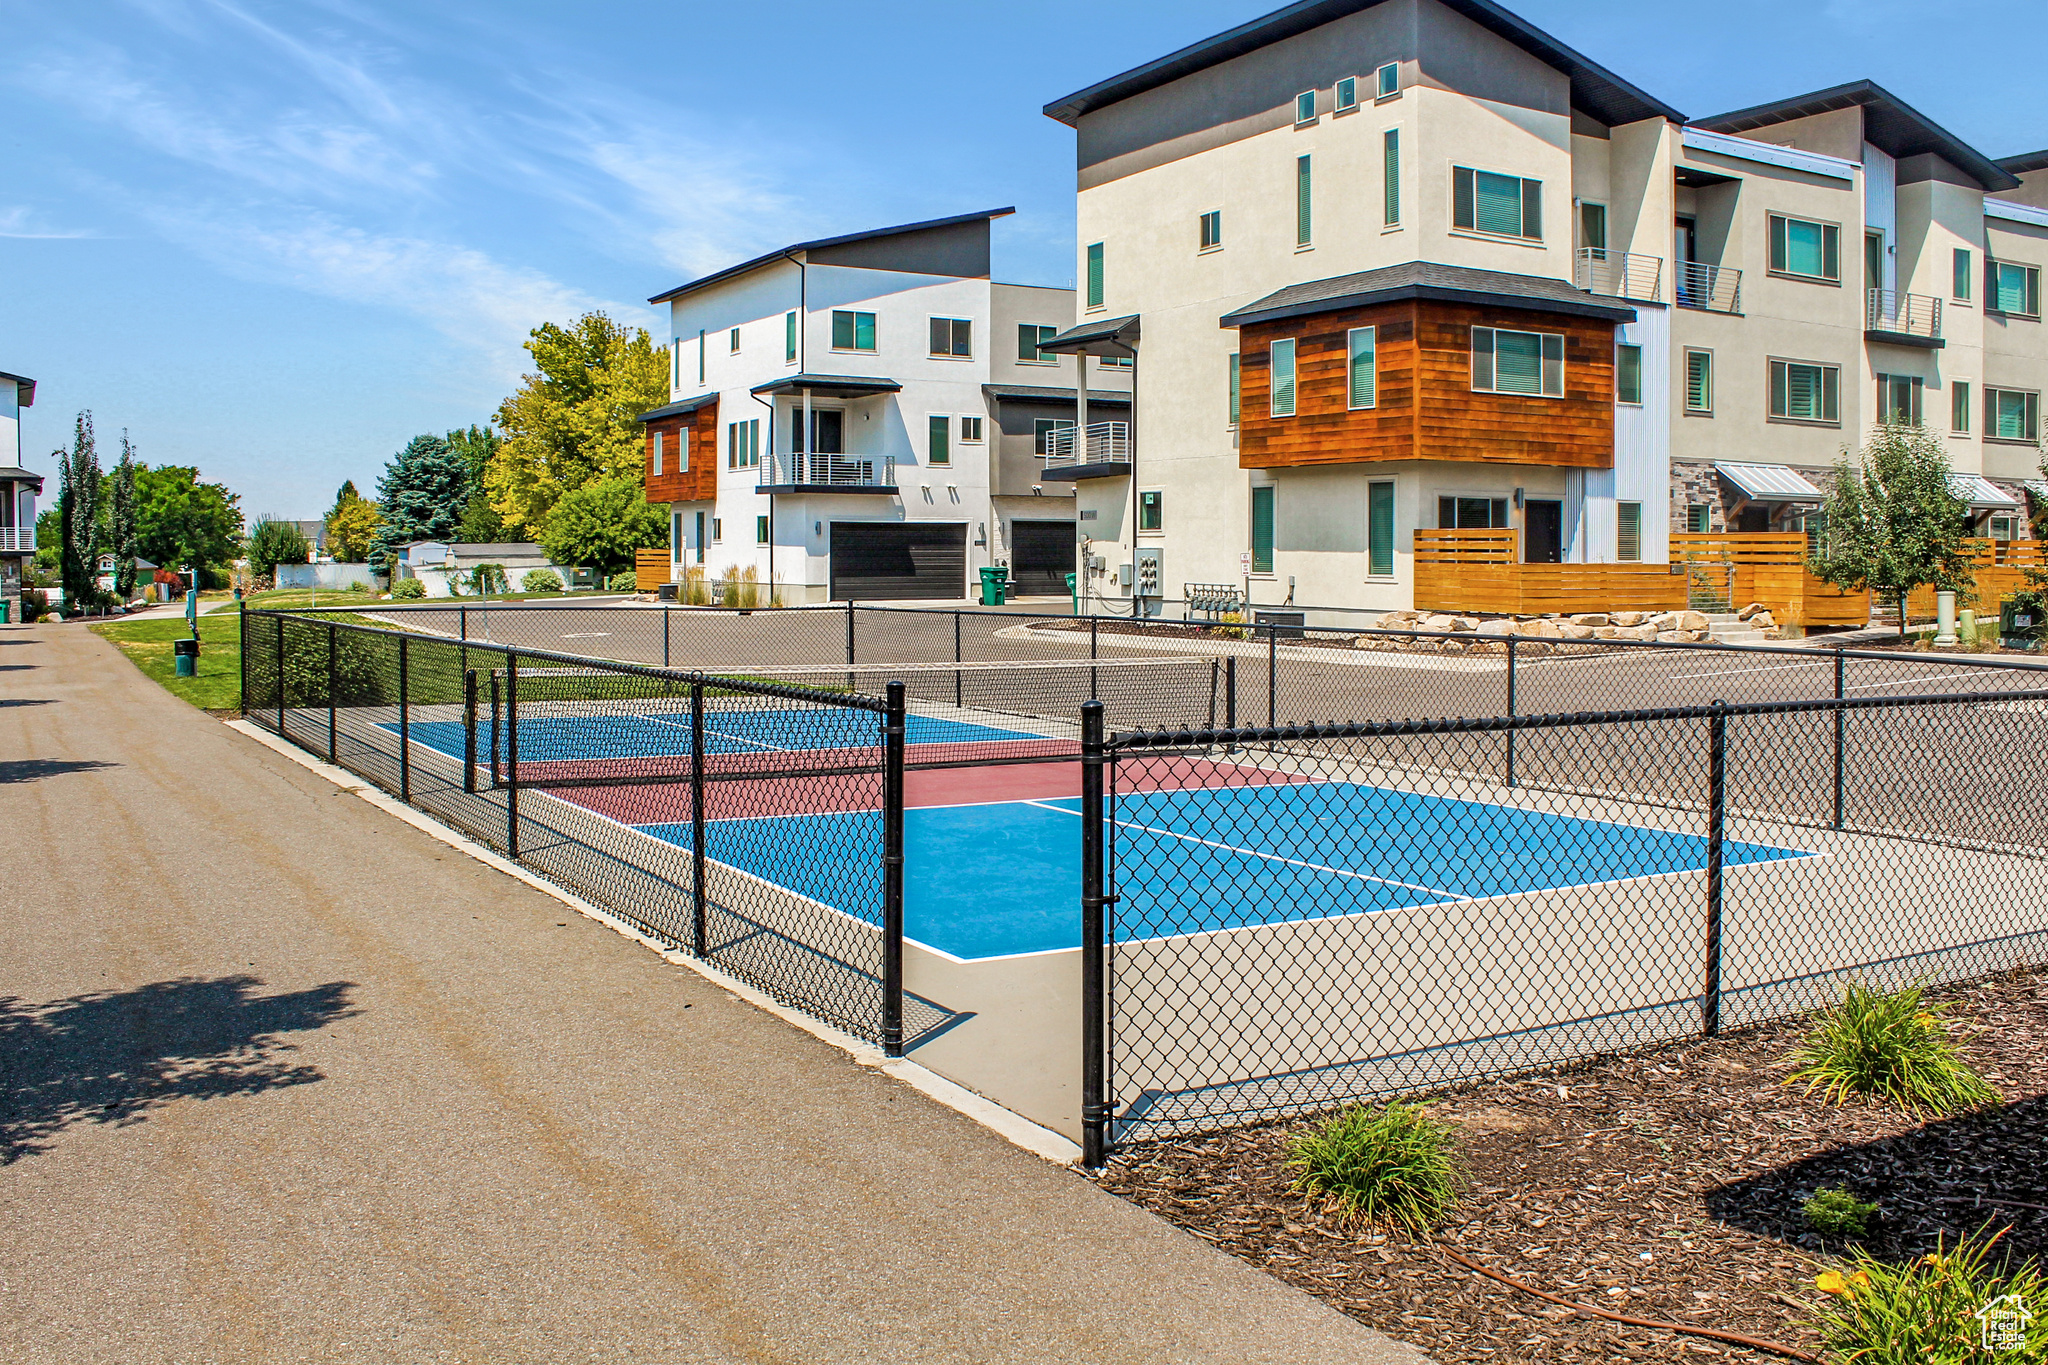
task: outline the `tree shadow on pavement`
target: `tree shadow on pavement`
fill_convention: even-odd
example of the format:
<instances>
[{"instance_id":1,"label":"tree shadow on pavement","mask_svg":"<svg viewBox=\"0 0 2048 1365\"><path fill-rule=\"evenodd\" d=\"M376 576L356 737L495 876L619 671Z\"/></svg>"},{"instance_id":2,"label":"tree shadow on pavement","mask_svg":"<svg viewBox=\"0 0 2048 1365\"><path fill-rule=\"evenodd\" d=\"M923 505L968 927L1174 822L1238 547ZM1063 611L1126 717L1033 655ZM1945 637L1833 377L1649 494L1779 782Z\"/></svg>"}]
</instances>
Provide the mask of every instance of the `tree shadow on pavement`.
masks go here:
<instances>
[{"instance_id":1,"label":"tree shadow on pavement","mask_svg":"<svg viewBox=\"0 0 2048 1365\"><path fill-rule=\"evenodd\" d=\"M46 1151L53 1136L79 1123L126 1125L143 1122L149 1111L178 1100L253 1093L325 1079L317 1068L286 1060L296 1046L281 1040L285 1034L319 1028L359 1012L348 1000L355 983L335 982L292 993L258 996L259 979L242 975L210 979L187 978L153 983L132 990L83 994L38 1005L0 996L0 1166Z\"/></svg>"},{"instance_id":2,"label":"tree shadow on pavement","mask_svg":"<svg viewBox=\"0 0 2048 1365\"><path fill-rule=\"evenodd\" d=\"M94 771L118 765L96 760L67 760L30 758L13 760L0 760L0 784L21 783L69 773Z\"/></svg>"}]
</instances>

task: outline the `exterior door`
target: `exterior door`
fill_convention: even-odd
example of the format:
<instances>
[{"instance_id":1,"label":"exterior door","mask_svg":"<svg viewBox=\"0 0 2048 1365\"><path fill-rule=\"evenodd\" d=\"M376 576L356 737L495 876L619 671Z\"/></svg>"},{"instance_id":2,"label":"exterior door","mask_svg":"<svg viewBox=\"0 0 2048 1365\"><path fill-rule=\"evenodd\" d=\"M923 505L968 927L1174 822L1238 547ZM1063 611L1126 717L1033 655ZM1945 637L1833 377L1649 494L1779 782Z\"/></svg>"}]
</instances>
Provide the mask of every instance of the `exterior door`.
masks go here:
<instances>
[{"instance_id":1,"label":"exterior door","mask_svg":"<svg viewBox=\"0 0 2048 1365\"><path fill-rule=\"evenodd\" d=\"M961 523L833 522L830 529L830 574L832 598L849 601L958 599L965 597L966 525Z\"/></svg>"},{"instance_id":2,"label":"exterior door","mask_svg":"<svg viewBox=\"0 0 2048 1365\"><path fill-rule=\"evenodd\" d=\"M1060 521L1020 521L1012 521L1010 528L1011 572L1018 595L1053 596L1067 594L1066 576L1076 571L1076 523Z\"/></svg>"},{"instance_id":3,"label":"exterior door","mask_svg":"<svg viewBox=\"0 0 2048 1365\"><path fill-rule=\"evenodd\" d=\"M1560 564L1562 557L1562 503L1554 500L1528 500L1525 505L1524 543L1526 563Z\"/></svg>"}]
</instances>

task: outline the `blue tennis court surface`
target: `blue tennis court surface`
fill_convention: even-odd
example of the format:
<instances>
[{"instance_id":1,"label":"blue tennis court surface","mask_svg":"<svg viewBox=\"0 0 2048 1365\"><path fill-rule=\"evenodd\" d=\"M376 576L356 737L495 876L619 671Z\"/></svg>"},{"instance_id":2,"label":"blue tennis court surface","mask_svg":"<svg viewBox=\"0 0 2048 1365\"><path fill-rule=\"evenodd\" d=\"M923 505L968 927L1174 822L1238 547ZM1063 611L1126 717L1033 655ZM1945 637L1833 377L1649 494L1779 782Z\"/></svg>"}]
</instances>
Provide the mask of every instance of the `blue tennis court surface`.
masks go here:
<instances>
[{"instance_id":1,"label":"blue tennis court surface","mask_svg":"<svg viewBox=\"0 0 2048 1365\"><path fill-rule=\"evenodd\" d=\"M1298 783L1123 794L1116 807L1120 940L1159 937L1600 884L1705 869L1707 841L1700 836L1348 783ZM1079 800L1058 798L906 810L905 935L958 958L973 959L1079 947ZM836 812L708 822L707 855L827 905L855 908L876 904L873 872L844 852L880 843L879 811ZM1811 856L1807 851L1728 841L1723 856L1729 866ZM641 826L650 835L687 847L691 828L684 824Z\"/></svg>"},{"instance_id":2,"label":"blue tennis court surface","mask_svg":"<svg viewBox=\"0 0 2048 1365\"><path fill-rule=\"evenodd\" d=\"M691 716L685 713L550 717L521 716L518 739L520 762L575 761L686 756L691 752ZM765 709L706 711L706 754L789 752L880 747L882 740L882 716L855 708ZM971 723L912 714L906 718L906 744L923 745L1035 740L1043 737ZM410 726L413 740L457 759L464 755L465 730L458 721L416 721ZM478 751L487 754L491 740L488 722L479 718ZM510 757L502 727L499 735L500 755ZM396 734L397 723L381 722L382 728Z\"/></svg>"}]
</instances>

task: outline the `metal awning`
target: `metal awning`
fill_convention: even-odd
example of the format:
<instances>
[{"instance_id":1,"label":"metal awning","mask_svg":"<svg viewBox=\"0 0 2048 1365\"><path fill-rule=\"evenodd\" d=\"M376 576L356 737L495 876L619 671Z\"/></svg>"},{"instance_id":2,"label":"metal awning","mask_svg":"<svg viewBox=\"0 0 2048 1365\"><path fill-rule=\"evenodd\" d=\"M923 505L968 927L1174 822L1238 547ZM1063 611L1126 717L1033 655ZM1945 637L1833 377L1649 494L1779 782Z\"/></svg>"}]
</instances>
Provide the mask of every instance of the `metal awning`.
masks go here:
<instances>
[{"instance_id":1,"label":"metal awning","mask_svg":"<svg viewBox=\"0 0 2048 1365\"><path fill-rule=\"evenodd\" d=\"M749 391L756 395L794 394L807 390L815 397L852 399L878 396L901 391L901 384L893 379L873 377L821 374L798 374L771 381L754 387Z\"/></svg>"},{"instance_id":2,"label":"metal awning","mask_svg":"<svg viewBox=\"0 0 2048 1365\"><path fill-rule=\"evenodd\" d=\"M2019 509L2023 504L1978 474L1951 472L1948 477L1951 492L1975 509Z\"/></svg>"},{"instance_id":3,"label":"metal awning","mask_svg":"<svg viewBox=\"0 0 2048 1365\"><path fill-rule=\"evenodd\" d=\"M1715 462L1714 468L1751 501L1775 503L1820 503L1825 500L1822 492L1791 467L1780 465Z\"/></svg>"},{"instance_id":4,"label":"metal awning","mask_svg":"<svg viewBox=\"0 0 2048 1365\"><path fill-rule=\"evenodd\" d=\"M676 402L639 414L634 420L640 424L692 413L717 402L719 395L713 392Z\"/></svg>"},{"instance_id":5,"label":"metal awning","mask_svg":"<svg viewBox=\"0 0 2048 1365\"><path fill-rule=\"evenodd\" d=\"M2028 480L2022 482L2022 487L2028 495L2038 502L2048 503L2048 481L2038 480Z\"/></svg>"},{"instance_id":6,"label":"metal awning","mask_svg":"<svg viewBox=\"0 0 2048 1365\"><path fill-rule=\"evenodd\" d=\"M1111 357L1129 356L1137 347L1140 334L1140 320L1138 314L1085 322L1038 344L1038 351L1071 354L1075 353Z\"/></svg>"}]
</instances>

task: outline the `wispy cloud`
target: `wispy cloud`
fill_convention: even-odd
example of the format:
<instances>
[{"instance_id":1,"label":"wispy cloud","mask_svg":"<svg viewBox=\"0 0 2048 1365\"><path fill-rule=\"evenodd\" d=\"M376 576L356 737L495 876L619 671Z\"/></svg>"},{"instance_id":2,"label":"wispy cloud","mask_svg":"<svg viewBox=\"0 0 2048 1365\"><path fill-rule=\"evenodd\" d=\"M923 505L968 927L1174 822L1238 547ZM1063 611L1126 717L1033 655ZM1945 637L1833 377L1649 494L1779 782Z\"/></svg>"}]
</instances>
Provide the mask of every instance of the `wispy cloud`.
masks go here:
<instances>
[{"instance_id":1,"label":"wispy cloud","mask_svg":"<svg viewBox=\"0 0 2048 1365\"><path fill-rule=\"evenodd\" d=\"M102 236L99 232L89 229L71 229L57 228L46 225L35 211L25 206L0 207L0 238L35 239L81 239Z\"/></svg>"}]
</instances>

